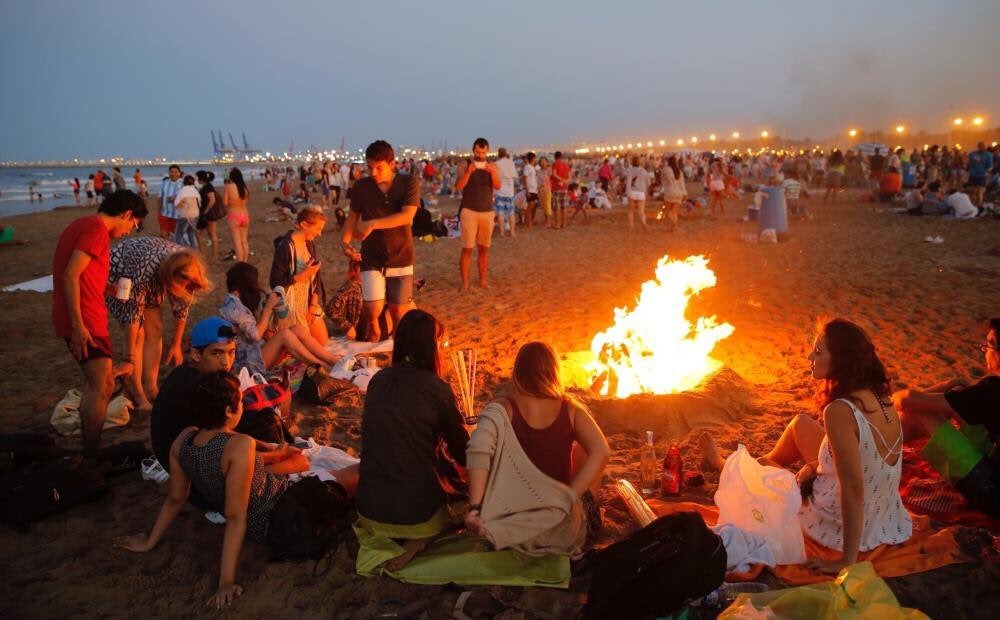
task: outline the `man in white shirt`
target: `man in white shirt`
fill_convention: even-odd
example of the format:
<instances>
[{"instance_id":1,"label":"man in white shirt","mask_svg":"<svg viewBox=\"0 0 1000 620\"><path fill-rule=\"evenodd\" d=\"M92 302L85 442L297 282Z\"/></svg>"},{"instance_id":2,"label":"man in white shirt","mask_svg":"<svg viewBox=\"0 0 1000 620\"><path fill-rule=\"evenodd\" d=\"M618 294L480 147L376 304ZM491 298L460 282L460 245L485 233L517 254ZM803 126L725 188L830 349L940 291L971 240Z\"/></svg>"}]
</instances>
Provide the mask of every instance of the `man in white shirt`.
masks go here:
<instances>
[{"instance_id":1,"label":"man in white shirt","mask_svg":"<svg viewBox=\"0 0 1000 620\"><path fill-rule=\"evenodd\" d=\"M498 149L498 158L496 162L496 167L499 175L501 186L494 194L494 208L501 236L505 236L504 225L505 220L509 223L509 236L514 237L515 233L516 213L514 205L514 187L517 176L516 168L507 150L502 147Z\"/></svg>"},{"instance_id":2,"label":"man in white shirt","mask_svg":"<svg viewBox=\"0 0 1000 620\"><path fill-rule=\"evenodd\" d=\"M946 205L953 210L956 219L971 219L977 217L979 213L978 209L972 202L968 195L960 190L956 190L947 196L945 200Z\"/></svg>"},{"instance_id":3,"label":"man in white shirt","mask_svg":"<svg viewBox=\"0 0 1000 620\"><path fill-rule=\"evenodd\" d=\"M533 152L529 152L525 157L525 162L522 168L521 174L523 187L526 193L526 205L524 217L524 223L526 229L532 228L536 208L539 200L538 193L537 168L535 163L537 155Z\"/></svg>"}]
</instances>

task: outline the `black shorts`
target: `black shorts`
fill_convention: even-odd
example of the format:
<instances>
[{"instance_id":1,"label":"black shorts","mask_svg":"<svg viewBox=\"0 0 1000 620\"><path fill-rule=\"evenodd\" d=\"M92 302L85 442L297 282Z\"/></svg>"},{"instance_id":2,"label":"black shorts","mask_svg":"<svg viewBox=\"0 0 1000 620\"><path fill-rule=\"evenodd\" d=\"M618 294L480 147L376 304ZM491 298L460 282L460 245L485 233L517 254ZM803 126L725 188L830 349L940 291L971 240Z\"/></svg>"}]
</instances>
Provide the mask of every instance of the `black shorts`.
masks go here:
<instances>
[{"instance_id":1,"label":"black shorts","mask_svg":"<svg viewBox=\"0 0 1000 620\"><path fill-rule=\"evenodd\" d=\"M113 359L113 351L111 339L109 335L101 336L90 335L96 344L88 346L87 355L82 359L77 359L78 363L82 365L90 361L103 358ZM69 348L70 346L70 338L64 338Z\"/></svg>"},{"instance_id":2,"label":"black shorts","mask_svg":"<svg viewBox=\"0 0 1000 620\"><path fill-rule=\"evenodd\" d=\"M538 194L533 192L531 193L527 193L526 197L526 201L529 203L537 203L539 200Z\"/></svg>"},{"instance_id":3,"label":"black shorts","mask_svg":"<svg viewBox=\"0 0 1000 620\"><path fill-rule=\"evenodd\" d=\"M985 188L987 184L987 177L981 177L975 176L977 177L969 177L969 184L973 187L980 187Z\"/></svg>"},{"instance_id":4,"label":"black shorts","mask_svg":"<svg viewBox=\"0 0 1000 620\"><path fill-rule=\"evenodd\" d=\"M608 192L610 180L605 178L601 178L599 181L601 187L604 192L606 193Z\"/></svg>"}]
</instances>

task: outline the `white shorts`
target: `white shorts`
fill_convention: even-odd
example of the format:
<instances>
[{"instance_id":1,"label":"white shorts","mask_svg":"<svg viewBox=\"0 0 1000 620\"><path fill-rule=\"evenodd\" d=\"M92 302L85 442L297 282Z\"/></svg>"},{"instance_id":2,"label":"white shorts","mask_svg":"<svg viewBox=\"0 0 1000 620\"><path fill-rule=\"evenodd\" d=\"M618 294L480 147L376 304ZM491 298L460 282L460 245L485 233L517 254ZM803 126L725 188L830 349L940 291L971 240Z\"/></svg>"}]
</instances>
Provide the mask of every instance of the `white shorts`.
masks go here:
<instances>
[{"instance_id":1,"label":"white shorts","mask_svg":"<svg viewBox=\"0 0 1000 620\"><path fill-rule=\"evenodd\" d=\"M383 270L365 270L360 272L362 295L363 301L386 301L391 304L401 305L412 301L412 284L414 269L412 265L407 267L387 268ZM387 287L389 295L387 299Z\"/></svg>"},{"instance_id":2,"label":"white shorts","mask_svg":"<svg viewBox=\"0 0 1000 620\"><path fill-rule=\"evenodd\" d=\"M628 195L628 199L636 201L646 201L647 197L645 192L637 190L629 190Z\"/></svg>"}]
</instances>

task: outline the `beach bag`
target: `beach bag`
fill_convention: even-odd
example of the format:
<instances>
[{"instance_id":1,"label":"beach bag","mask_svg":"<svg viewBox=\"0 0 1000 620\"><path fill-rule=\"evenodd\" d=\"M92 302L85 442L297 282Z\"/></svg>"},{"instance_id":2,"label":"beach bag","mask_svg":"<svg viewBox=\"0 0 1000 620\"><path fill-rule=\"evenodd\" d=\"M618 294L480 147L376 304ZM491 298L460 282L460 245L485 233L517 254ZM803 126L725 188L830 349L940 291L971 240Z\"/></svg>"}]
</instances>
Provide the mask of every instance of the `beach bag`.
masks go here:
<instances>
[{"instance_id":1,"label":"beach bag","mask_svg":"<svg viewBox=\"0 0 1000 620\"><path fill-rule=\"evenodd\" d=\"M73 455L46 463L41 463L0 477L0 521L20 531L26 531L29 525L44 518L70 509L81 504L96 500L106 492L107 484L104 476L80 455Z\"/></svg>"},{"instance_id":2,"label":"beach bag","mask_svg":"<svg viewBox=\"0 0 1000 620\"><path fill-rule=\"evenodd\" d=\"M205 210L203 216L204 220L208 222L214 222L223 219L227 214L227 208L223 203L221 194L217 191L214 191L216 198L212 207Z\"/></svg>"},{"instance_id":3,"label":"beach bag","mask_svg":"<svg viewBox=\"0 0 1000 620\"><path fill-rule=\"evenodd\" d=\"M79 410L82 394L78 389L70 389L59 403L54 407L50 422L57 432L63 435L80 434L81 430L80 414ZM107 430L114 427L127 425L130 420L130 410L135 406L125 395L118 395L109 402L104 423L102 430Z\"/></svg>"},{"instance_id":4,"label":"beach bag","mask_svg":"<svg viewBox=\"0 0 1000 620\"><path fill-rule=\"evenodd\" d=\"M338 396L358 391L358 387L349 381L344 379L334 378L323 372L318 365L307 368L298 392L301 398L307 403L324 405L331 404Z\"/></svg>"},{"instance_id":5,"label":"beach bag","mask_svg":"<svg viewBox=\"0 0 1000 620\"><path fill-rule=\"evenodd\" d=\"M38 462L50 460L63 456L65 452L63 448L56 446L54 441L50 436L34 433L17 433L8 435L0 435L0 473L5 473L28 466Z\"/></svg>"},{"instance_id":6,"label":"beach bag","mask_svg":"<svg viewBox=\"0 0 1000 620\"><path fill-rule=\"evenodd\" d=\"M730 524L766 540L777 564L799 564L806 560L803 536L798 517L798 512L801 506L801 494L794 474L788 470L759 464L741 444L727 459L721 474L714 500L719 509L718 525Z\"/></svg>"},{"instance_id":7,"label":"beach bag","mask_svg":"<svg viewBox=\"0 0 1000 620\"><path fill-rule=\"evenodd\" d=\"M325 557L329 560L330 553L339 542L342 533L350 529L352 520L352 503L345 489L335 481L322 481L316 477L310 476L292 484L278 500L271 514L266 540L270 550L269 560L273 562L279 561L312 559L318 561L313 573L317 577L329 570L329 561L323 571L319 571L319 561Z\"/></svg>"},{"instance_id":8,"label":"beach bag","mask_svg":"<svg viewBox=\"0 0 1000 620\"><path fill-rule=\"evenodd\" d=\"M292 395L286 380L274 380L258 382L243 389L242 398L244 413L259 411L270 408L277 409L292 400Z\"/></svg>"},{"instance_id":9,"label":"beach bag","mask_svg":"<svg viewBox=\"0 0 1000 620\"><path fill-rule=\"evenodd\" d=\"M587 602L582 612L583 619L612 618L623 620L670 615L688 600L701 597L715 590L724 580L727 562L727 555L721 539L705 525L703 518L696 512L678 512L660 517L645 527L600 551L594 560Z\"/></svg>"},{"instance_id":10,"label":"beach bag","mask_svg":"<svg viewBox=\"0 0 1000 620\"><path fill-rule=\"evenodd\" d=\"M266 407L252 411L245 411L240 421L233 430L238 433L246 434L258 440L274 444L292 443L294 438L289 429L285 418L277 408Z\"/></svg>"}]
</instances>

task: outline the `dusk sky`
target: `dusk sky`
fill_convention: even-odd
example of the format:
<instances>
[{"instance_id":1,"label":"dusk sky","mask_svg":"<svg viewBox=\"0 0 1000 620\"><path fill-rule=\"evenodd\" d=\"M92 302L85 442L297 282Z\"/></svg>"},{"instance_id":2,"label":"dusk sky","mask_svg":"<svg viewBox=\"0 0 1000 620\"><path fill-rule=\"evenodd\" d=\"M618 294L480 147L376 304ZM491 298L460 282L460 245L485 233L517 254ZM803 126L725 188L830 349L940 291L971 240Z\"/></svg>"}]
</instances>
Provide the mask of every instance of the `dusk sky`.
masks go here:
<instances>
[{"instance_id":1,"label":"dusk sky","mask_svg":"<svg viewBox=\"0 0 1000 620\"><path fill-rule=\"evenodd\" d=\"M668 139L741 130L746 136L767 128L774 134L821 139L852 127L888 129L901 122L916 130L943 131L953 116L983 114L992 127L1000 120L1000 72L997 68L1000 3L988 1L824 2L589 2L381 2L49 1L0 0L0 161L115 156L210 157L210 129L246 133L254 146L273 152L308 146L358 148L379 137L396 144L425 145L442 140L464 148L478 135L513 148L574 141Z\"/></svg>"}]
</instances>

